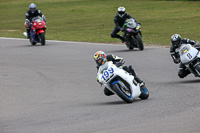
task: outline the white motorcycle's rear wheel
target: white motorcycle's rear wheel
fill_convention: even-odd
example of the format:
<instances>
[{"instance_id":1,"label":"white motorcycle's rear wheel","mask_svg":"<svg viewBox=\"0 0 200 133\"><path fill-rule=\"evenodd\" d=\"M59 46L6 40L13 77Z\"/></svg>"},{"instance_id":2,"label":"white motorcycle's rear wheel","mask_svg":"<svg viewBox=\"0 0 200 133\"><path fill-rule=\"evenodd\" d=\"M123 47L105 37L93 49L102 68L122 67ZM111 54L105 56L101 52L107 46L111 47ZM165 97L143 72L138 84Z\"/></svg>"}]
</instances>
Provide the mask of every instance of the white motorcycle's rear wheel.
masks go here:
<instances>
[{"instance_id":1,"label":"white motorcycle's rear wheel","mask_svg":"<svg viewBox=\"0 0 200 133\"><path fill-rule=\"evenodd\" d=\"M120 81L119 82L114 84L112 88L115 93L123 100L128 103L132 103L134 99L133 100L132 94L130 88L126 87L124 83Z\"/></svg>"}]
</instances>

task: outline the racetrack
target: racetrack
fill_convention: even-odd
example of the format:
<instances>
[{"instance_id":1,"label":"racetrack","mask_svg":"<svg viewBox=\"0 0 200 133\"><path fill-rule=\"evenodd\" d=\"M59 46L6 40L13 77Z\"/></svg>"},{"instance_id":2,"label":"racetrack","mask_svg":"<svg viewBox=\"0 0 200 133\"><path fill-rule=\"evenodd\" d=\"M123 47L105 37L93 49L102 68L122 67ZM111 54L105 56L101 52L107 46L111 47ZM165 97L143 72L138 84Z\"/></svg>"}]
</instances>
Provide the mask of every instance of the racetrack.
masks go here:
<instances>
[{"instance_id":1,"label":"racetrack","mask_svg":"<svg viewBox=\"0 0 200 133\"><path fill-rule=\"evenodd\" d=\"M46 46L31 46L28 40L24 39L12 39L0 38L0 133L122 133L126 132L135 133L200 133L200 102L199 98L200 92L200 79L195 77L191 74L182 80L177 77L178 66L173 63L169 53L169 48L165 48L145 47L145 51L132 50L134 51L128 51L125 45L116 45L92 43L84 43L53 41L47 41ZM138 74L145 82L150 92L150 96L148 100L143 100L137 99L131 104L127 104L121 100L118 96L114 96L108 97L103 94L103 88L96 81L96 65L93 59L93 54L98 50L102 50L108 54L111 53L125 58L127 65L131 64Z\"/></svg>"}]
</instances>

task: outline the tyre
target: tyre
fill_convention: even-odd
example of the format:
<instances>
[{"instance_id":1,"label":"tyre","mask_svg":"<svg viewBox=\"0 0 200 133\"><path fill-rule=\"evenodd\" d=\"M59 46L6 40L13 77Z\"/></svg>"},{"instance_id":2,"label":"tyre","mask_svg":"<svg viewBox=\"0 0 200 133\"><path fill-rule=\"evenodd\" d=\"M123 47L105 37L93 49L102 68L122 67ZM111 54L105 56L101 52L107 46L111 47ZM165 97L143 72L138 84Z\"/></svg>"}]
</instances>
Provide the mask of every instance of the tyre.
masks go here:
<instances>
[{"instance_id":1,"label":"tyre","mask_svg":"<svg viewBox=\"0 0 200 133\"><path fill-rule=\"evenodd\" d=\"M197 65L195 68L195 70L199 76L200 74L200 65Z\"/></svg>"},{"instance_id":2,"label":"tyre","mask_svg":"<svg viewBox=\"0 0 200 133\"><path fill-rule=\"evenodd\" d=\"M144 86L140 89L141 91L141 93L139 97L141 99L147 99L149 97L149 93L148 89Z\"/></svg>"},{"instance_id":3,"label":"tyre","mask_svg":"<svg viewBox=\"0 0 200 133\"><path fill-rule=\"evenodd\" d=\"M127 88L123 82L122 81L118 81L118 82L114 84L112 88L115 93L123 100L128 103L132 103L134 99L133 100L132 94L130 88Z\"/></svg>"},{"instance_id":4,"label":"tyre","mask_svg":"<svg viewBox=\"0 0 200 133\"><path fill-rule=\"evenodd\" d=\"M133 50L135 48L131 46L130 46L129 50Z\"/></svg>"},{"instance_id":5,"label":"tyre","mask_svg":"<svg viewBox=\"0 0 200 133\"><path fill-rule=\"evenodd\" d=\"M40 40L42 45L45 45L45 33L40 33L40 39L42 40Z\"/></svg>"},{"instance_id":6,"label":"tyre","mask_svg":"<svg viewBox=\"0 0 200 133\"><path fill-rule=\"evenodd\" d=\"M137 41L137 45L139 49L139 50L143 50L144 48L142 39L141 35L136 35L135 37Z\"/></svg>"},{"instance_id":7,"label":"tyre","mask_svg":"<svg viewBox=\"0 0 200 133\"><path fill-rule=\"evenodd\" d=\"M29 38L31 45L36 45L36 43L32 41L31 40L31 36L30 39Z\"/></svg>"},{"instance_id":8,"label":"tyre","mask_svg":"<svg viewBox=\"0 0 200 133\"><path fill-rule=\"evenodd\" d=\"M131 44L131 42L130 42L126 42L126 45L129 50L133 50L135 48L129 44Z\"/></svg>"}]
</instances>

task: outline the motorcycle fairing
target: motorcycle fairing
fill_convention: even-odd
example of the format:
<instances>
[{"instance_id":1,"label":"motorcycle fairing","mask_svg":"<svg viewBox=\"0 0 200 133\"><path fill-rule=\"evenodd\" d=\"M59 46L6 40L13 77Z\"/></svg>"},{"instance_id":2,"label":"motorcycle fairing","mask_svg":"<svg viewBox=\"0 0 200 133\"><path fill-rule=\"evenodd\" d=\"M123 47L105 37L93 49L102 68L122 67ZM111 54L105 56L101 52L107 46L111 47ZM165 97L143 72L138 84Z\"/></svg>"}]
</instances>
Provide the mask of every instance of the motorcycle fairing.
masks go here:
<instances>
[{"instance_id":1,"label":"motorcycle fairing","mask_svg":"<svg viewBox=\"0 0 200 133\"><path fill-rule=\"evenodd\" d=\"M110 61L108 62L107 62L99 68L99 71L103 72L103 73L98 73L97 77L99 80L99 82L103 83L106 87L107 88L112 92L114 91L112 89L110 83L111 81L112 83L114 78L120 78L127 82L129 85L132 93L132 97L135 98L137 98L141 93L139 84L135 85L133 82L134 76L131 75L122 69L117 67ZM108 76L107 79L102 78L102 76L105 71L106 71L111 68L112 67L114 71L113 75ZM115 80L114 82L117 81L119 80Z\"/></svg>"},{"instance_id":2,"label":"motorcycle fairing","mask_svg":"<svg viewBox=\"0 0 200 133\"><path fill-rule=\"evenodd\" d=\"M35 42L39 42L39 40L35 32L31 30L30 32L31 40L31 41Z\"/></svg>"},{"instance_id":3,"label":"motorcycle fairing","mask_svg":"<svg viewBox=\"0 0 200 133\"><path fill-rule=\"evenodd\" d=\"M193 61L194 60L195 60L199 52L196 48L193 47L189 44L182 44L179 51L181 62L184 64L186 64Z\"/></svg>"}]
</instances>

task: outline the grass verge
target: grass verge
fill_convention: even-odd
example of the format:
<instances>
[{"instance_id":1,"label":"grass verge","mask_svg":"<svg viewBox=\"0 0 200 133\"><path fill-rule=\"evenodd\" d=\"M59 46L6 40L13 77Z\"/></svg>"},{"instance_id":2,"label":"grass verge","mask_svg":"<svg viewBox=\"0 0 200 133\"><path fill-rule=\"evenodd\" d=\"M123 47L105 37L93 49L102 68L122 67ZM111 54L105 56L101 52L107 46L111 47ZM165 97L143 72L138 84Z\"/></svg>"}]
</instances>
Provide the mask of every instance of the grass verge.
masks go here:
<instances>
[{"instance_id":1,"label":"grass verge","mask_svg":"<svg viewBox=\"0 0 200 133\"><path fill-rule=\"evenodd\" d=\"M135 18L142 23L142 28L143 40L145 44L149 44L170 45L170 38L172 34L177 33L181 34L183 38L184 37L200 41L200 26L199 22L200 14L200 2L182 1L160 1L156 0L152 1L148 0L33 0L35 1L27 0L0 0L0 37L12 37L23 38L22 34L25 30L24 24L25 14L28 9L29 4L33 1L46 17L48 22L47 26L47 30L46 39L53 40L74 41L95 42L117 43L120 40L111 38L110 35L111 32L114 27L113 17L116 15L116 11L119 6L124 6L129 14Z\"/></svg>"}]
</instances>

